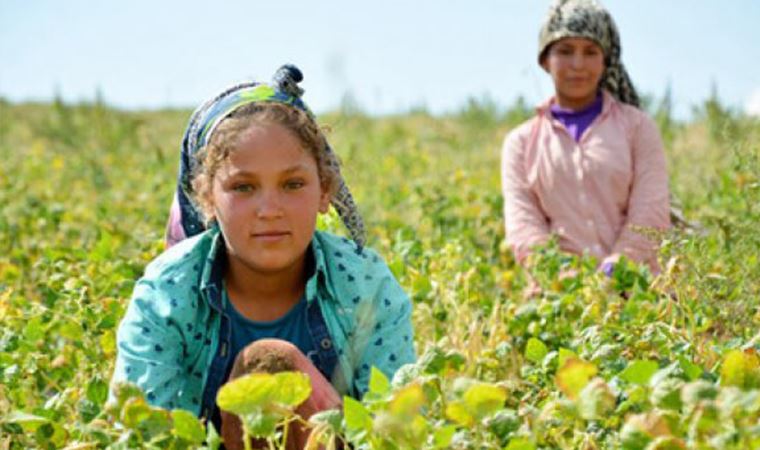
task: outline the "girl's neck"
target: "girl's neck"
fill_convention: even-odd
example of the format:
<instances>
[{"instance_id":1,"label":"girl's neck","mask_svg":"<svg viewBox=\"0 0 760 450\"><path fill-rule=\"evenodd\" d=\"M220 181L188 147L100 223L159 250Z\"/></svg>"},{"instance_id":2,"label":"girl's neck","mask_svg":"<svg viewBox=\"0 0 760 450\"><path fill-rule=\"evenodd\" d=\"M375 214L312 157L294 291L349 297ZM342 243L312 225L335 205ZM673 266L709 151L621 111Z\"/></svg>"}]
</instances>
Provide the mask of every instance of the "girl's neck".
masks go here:
<instances>
[{"instance_id":1,"label":"girl's neck","mask_svg":"<svg viewBox=\"0 0 760 450\"><path fill-rule=\"evenodd\" d=\"M255 321L273 321L284 315L300 300L304 293L306 281L306 260L305 255L300 261L284 270L266 273L257 272L231 257L225 275L225 281L228 297L238 311L248 318Z\"/></svg>"},{"instance_id":2,"label":"girl's neck","mask_svg":"<svg viewBox=\"0 0 760 450\"><path fill-rule=\"evenodd\" d=\"M587 98L580 99L563 97L557 92L555 96L555 102L558 107L564 110L576 112L584 110L588 108L595 103L597 99L601 96L601 91L596 91L594 94Z\"/></svg>"}]
</instances>

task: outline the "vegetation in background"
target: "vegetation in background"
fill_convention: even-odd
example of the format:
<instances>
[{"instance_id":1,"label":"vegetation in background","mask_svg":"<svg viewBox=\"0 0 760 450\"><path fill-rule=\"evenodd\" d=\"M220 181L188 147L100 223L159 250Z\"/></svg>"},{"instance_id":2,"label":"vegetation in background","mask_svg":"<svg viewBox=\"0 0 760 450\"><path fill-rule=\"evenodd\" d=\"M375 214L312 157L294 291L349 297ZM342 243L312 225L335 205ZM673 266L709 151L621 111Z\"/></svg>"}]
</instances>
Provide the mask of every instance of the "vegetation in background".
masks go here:
<instances>
[{"instance_id":1,"label":"vegetation in background","mask_svg":"<svg viewBox=\"0 0 760 450\"><path fill-rule=\"evenodd\" d=\"M373 119L357 111L322 116L369 226L370 244L383 254L413 300L418 363L404 368L392 381L374 370L368 395L360 401L346 400L342 411L325 412L313 418L313 445L348 440L361 449L605 449L760 448L760 184L760 122L725 108L715 95L696 110L692 123L678 123L671 118L669 96L651 105L667 146L672 189L688 219L702 226L695 230L675 230L664 236L661 258L663 273L657 277L632 264L622 264L610 279L596 273L593 259L565 256L550 244L535 259L529 273L517 265L503 242L502 203L498 168L503 135L531 113L523 102L506 111L487 99L472 100L459 113L435 118L421 110L407 115ZM114 403L106 403L115 349L115 331L135 283L147 263L162 251L165 221L175 184L179 142L189 111L119 112L98 101L91 104L12 104L0 102L0 448L216 448L220 438L186 411L167 411L149 406L137 389L122 385ZM309 386L286 391L269 381L230 387L224 404L239 411L252 435L266 436L274 449L284 441L279 423L295 420L290 408ZM322 227L343 233L334 215L319 221ZM528 275L540 283L541 293L527 297ZM576 268L573 277L559 279L561 268Z\"/></svg>"}]
</instances>

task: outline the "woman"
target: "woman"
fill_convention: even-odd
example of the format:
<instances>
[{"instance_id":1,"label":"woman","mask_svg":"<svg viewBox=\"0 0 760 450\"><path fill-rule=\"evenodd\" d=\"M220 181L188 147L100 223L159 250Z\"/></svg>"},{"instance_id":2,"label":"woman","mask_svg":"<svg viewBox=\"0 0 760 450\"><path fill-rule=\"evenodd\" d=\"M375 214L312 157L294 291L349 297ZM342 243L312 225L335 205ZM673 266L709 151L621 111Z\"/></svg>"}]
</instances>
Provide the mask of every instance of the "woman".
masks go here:
<instances>
[{"instance_id":1,"label":"woman","mask_svg":"<svg viewBox=\"0 0 760 450\"><path fill-rule=\"evenodd\" d=\"M609 13L596 0L560 0L553 5L540 32L538 62L551 78L556 94L537 109L537 115L508 134L502 150L502 181L507 239L519 261L524 262L535 246L546 242L553 235L557 235L561 250L576 254L588 253L600 259L600 269L609 275L621 255L646 264L654 271L658 268L656 257L657 243L639 232L643 229L665 230L670 226L667 171L661 138L654 122L640 109L638 96L620 59L621 49L617 29Z\"/></svg>"}]
</instances>

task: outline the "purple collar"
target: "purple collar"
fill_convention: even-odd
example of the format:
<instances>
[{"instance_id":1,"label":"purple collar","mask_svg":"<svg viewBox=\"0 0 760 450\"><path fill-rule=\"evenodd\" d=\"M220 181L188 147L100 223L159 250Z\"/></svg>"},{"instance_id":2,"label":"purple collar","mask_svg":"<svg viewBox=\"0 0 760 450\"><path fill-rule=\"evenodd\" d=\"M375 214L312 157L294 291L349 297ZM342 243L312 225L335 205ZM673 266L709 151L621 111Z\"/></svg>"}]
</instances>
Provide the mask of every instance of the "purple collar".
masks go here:
<instances>
[{"instance_id":1,"label":"purple collar","mask_svg":"<svg viewBox=\"0 0 760 450\"><path fill-rule=\"evenodd\" d=\"M550 111L553 117L562 123L576 142L579 142L584 132L602 111L603 103L603 96L601 91L599 91L593 103L584 109L576 111L560 107L557 103L550 104Z\"/></svg>"}]
</instances>

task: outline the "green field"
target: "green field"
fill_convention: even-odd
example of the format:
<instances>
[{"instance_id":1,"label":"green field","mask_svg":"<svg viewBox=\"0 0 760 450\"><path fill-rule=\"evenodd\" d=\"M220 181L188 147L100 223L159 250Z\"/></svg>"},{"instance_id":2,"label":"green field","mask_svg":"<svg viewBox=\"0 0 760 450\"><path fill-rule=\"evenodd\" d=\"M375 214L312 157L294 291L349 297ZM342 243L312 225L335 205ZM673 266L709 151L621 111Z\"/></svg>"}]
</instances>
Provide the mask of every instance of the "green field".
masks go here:
<instances>
[{"instance_id":1,"label":"green field","mask_svg":"<svg viewBox=\"0 0 760 450\"><path fill-rule=\"evenodd\" d=\"M345 417L330 413L319 418L318 433L328 442L336 432L366 449L568 449L743 449L760 448L760 121L728 110L713 99L698 107L690 123L672 122L665 107L652 108L666 141L672 189L693 229L675 230L664 237L661 255L663 272L657 279L633 265L620 268L610 280L595 273L595 261L562 255L550 245L537 258L530 274L541 284L542 294L526 298L527 275L504 244L499 173L500 145L505 133L528 114L520 105L504 111L487 102L472 101L456 114L434 117L422 112L377 119L352 110L321 116L369 227L370 244L384 256L413 300L419 363L404 370L390 385L381 375L373 378L371 393L361 402L346 402ZM189 111L120 112L99 104L15 104L0 103L0 449L45 448L190 448L202 446L206 432L187 414L150 409L138 395L125 390L120 405L104 405L115 352L115 331L135 283L147 263L161 252L167 212L175 184L179 142ZM327 216L320 225L343 234L336 216ZM560 267L576 267L578 276L558 280ZM271 411L270 404L248 405Z\"/></svg>"}]
</instances>

